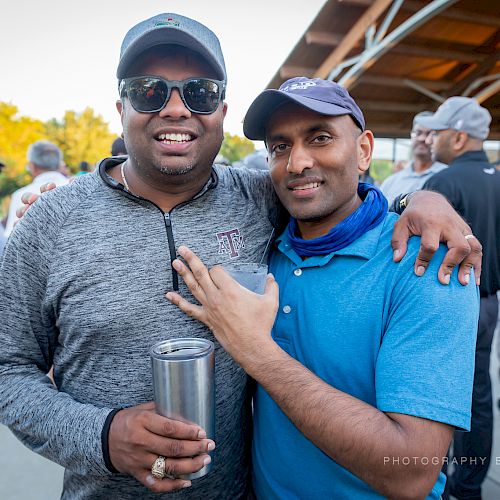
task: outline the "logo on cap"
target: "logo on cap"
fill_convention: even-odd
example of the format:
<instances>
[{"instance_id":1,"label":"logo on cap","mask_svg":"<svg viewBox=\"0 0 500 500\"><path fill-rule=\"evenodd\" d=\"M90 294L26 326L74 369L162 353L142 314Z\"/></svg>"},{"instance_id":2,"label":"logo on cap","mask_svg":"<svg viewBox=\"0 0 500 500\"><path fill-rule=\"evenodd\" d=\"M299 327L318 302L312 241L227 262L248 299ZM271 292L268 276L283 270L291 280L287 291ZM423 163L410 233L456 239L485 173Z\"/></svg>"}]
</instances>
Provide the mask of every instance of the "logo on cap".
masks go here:
<instances>
[{"instance_id":1,"label":"logo on cap","mask_svg":"<svg viewBox=\"0 0 500 500\"><path fill-rule=\"evenodd\" d=\"M309 82L306 82L294 83L285 87L280 89L281 90L285 92L288 92L296 90L304 90L312 86L316 86L316 82L307 81Z\"/></svg>"},{"instance_id":2,"label":"logo on cap","mask_svg":"<svg viewBox=\"0 0 500 500\"><path fill-rule=\"evenodd\" d=\"M180 24L180 22L172 18L168 18L164 21L157 21L155 24L155 26L174 26L178 27Z\"/></svg>"}]
</instances>

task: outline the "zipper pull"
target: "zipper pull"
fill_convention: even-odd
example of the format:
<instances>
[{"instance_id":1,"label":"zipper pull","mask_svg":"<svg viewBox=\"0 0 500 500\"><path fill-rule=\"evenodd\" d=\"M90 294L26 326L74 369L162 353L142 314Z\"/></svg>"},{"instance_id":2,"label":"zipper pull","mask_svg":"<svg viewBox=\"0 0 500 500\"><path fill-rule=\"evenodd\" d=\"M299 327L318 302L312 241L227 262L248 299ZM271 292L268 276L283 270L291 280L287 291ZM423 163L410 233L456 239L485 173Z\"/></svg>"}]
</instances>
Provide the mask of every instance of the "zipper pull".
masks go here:
<instances>
[{"instance_id":1,"label":"zipper pull","mask_svg":"<svg viewBox=\"0 0 500 500\"><path fill-rule=\"evenodd\" d=\"M170 215L167 211L165 214L164 212L164 217L166 225L169 227L171 226L171 222Z\"/></svg>"}]
</instances>

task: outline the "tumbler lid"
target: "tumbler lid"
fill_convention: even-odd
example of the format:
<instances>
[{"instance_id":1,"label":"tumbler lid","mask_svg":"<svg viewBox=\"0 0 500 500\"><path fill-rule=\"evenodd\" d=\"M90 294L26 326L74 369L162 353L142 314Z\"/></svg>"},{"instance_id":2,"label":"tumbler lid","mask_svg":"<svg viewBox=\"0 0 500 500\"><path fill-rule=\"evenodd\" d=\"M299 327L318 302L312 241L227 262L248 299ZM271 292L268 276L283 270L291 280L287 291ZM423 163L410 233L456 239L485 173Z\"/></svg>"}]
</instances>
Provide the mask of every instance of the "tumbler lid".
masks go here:
<instances>
[{"instance_id":1,"label":"tumbler lid","mask_svg":"<svg viewBox=\"0 0 500 500\"><path fill-rule=\"evenodd\" d=\"M214 351L214 343L208 340L199 338L177 338L162 341L154 345L150 350L150 356L159 359L176 361L194 359L200 358L205 356Z\"/></svg>"}]
</instances>

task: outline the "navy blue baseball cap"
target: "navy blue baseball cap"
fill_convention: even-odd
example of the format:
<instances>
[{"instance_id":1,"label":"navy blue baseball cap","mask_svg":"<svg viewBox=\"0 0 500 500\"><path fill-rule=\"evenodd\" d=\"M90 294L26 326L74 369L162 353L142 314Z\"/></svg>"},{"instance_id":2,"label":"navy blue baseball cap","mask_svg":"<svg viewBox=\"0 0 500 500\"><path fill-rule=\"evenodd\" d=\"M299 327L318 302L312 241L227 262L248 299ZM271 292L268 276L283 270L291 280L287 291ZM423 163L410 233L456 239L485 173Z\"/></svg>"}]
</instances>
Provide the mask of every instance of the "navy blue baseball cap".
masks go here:
<instances>
[{"instance_id":1,"label":"navy blue baseball cap","mask_svg":"<svg viewBox=\"0 0 500 500\"><path fill-rule=\"evenodd\" d=\"M266 128L273 113L281 106L291 102L323 115L332 116L350 115L357 126L364 132L365 126L364 116L355 101L343 87L332 81L315 78L311 79L304 77L295 77L284 82L278 90L268 89L262 92L253 102L249 108L244 119L243 128L246 137L253 140L265 140Z\"/></svg>"}]
</instances>

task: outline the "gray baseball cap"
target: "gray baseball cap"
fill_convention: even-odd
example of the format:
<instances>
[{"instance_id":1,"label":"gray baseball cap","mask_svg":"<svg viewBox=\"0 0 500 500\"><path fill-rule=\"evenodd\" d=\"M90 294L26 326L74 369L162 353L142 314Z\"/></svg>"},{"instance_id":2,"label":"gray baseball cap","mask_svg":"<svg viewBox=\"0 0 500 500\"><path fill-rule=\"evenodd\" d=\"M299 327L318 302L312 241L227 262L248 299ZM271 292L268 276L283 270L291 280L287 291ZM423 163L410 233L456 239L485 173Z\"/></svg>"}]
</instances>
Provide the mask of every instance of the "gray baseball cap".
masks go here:
<instances>
[{"instance_id":1,"label":"gray baseball cap","mask_svg":"<svg viewBox=\"0 0 500 500\"><path fill-rule=\"evenodd\" d=\"M174 13L164 13L141 22L130 29L125 36L121 46L120 59L117 70L117 78L121 79L127 76L126 72L131 63L144 51L157 45L172 44L182 46L200 54L217 72L217 77L223 81L227 81L225 63L218 38L210 29L195 20Z\"/></svg>"},{"instance_id":2,"label":"gray baseball cap","mask_svg":"<svg viewBox=\"0 0 500 500\"><path fill-rule=\"evenodd\" d=\"M438 107L437 111L433 115L426 117L420 117L418 123L424 127L433 130L441 130L452 129L465 132L472 137L484 140L489 136L489 128L492 118L488 110L480 105L476 100L468 97L455 96L448 99Z\"/></svg>"}]
</instances>

